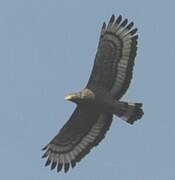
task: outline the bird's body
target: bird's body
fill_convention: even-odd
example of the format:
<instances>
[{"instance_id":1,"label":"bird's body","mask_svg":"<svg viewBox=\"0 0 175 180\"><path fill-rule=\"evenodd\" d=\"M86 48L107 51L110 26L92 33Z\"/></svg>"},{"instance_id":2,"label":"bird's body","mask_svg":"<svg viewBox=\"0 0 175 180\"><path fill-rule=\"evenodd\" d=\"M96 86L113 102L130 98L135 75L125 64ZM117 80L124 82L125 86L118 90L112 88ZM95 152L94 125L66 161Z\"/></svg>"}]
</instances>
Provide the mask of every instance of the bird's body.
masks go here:
<instances>
[{"instance_id":1,"label":"bird's body","mask_svg":"<svg viewBox=\"0 0 175 180\"><path fill-rule=\"evenodd\" d=\"M66 173L70 165L73 167L95 146L104 138L106 132L109 128L111 124L113 115L119 117L131 125L137 120L141 118L143 114L141 103L130 103L119 101L128 88L132 78L132 74L137 47L137 35L135 35L137 29L132 29L134 23L132 22L128 24L128 20L126 18L123 22L120 15L116 20L113 14L107 26L106 26L105 22L102 27L97 53L95 58L94 65L92 72L86 87L78 93L74 93L67 96L66 99L78 104L75 110L68 121L48 145L42 149L46 151L43 157L48 157L46 164L47 165L51 164L51 170L57 166L58 173L63 167Z\"/></svg>"}]
</instances>

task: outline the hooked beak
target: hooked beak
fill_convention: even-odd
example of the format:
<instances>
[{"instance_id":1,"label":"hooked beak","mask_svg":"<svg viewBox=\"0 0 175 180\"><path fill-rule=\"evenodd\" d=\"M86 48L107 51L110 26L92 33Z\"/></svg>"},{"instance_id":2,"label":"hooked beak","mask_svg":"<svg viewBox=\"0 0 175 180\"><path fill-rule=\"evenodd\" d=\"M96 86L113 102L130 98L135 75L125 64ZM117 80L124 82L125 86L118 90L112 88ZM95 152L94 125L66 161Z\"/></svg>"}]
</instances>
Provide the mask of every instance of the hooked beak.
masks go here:
<instances>
[{"instance_id":1,"label":"hooked beak","mask_svg":"<svg viewBox=\"0 0 175 180\"><path fill-rule=\"evenodd\" d=\"M76 97L76 95L72 94L73 95L69 95L65 97L65 101L66 100L70 101Z\"/></svg>"}]
</instances>

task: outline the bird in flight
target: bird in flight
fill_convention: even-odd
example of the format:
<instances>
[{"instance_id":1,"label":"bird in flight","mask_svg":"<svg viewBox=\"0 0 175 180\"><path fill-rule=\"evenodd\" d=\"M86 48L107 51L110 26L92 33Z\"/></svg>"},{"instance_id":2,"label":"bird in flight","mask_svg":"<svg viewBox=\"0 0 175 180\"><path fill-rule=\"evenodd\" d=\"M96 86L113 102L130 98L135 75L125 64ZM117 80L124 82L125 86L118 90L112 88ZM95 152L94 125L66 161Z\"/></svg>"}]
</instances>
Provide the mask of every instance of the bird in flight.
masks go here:
<instances>
[{"instance_id":1,"label":"bird in flight","mask_svg":"<svg viewBox=\"0 0 175 180\"><path fill-rule=\"evenodd\" d=\"M47 158L45 166L51 165L51 169L56 168L58 173L62 168L66 173L69 169L71 165L72 169L94 146L98 145L100 141L104 138L107 131L110 127L114 115L115 115L131 125L132 124L143 116L142 103L132 103L120 101L121 98L127 90L131 81L133 72L134 60L136 55L138 35L137 34L137 28L133 28L134 24L133 21L129 23L127 19L122 20L122 16L120 15L116 18L112 15L107 25L104 23L101 30L99 42L93 68L88 82L85 88L79 92L71 94L65 97L65 99L73 102L77 105L68 122L64 125L56 136L43 148L44 152L43 158Z\"/></svg>"}]
</instances>

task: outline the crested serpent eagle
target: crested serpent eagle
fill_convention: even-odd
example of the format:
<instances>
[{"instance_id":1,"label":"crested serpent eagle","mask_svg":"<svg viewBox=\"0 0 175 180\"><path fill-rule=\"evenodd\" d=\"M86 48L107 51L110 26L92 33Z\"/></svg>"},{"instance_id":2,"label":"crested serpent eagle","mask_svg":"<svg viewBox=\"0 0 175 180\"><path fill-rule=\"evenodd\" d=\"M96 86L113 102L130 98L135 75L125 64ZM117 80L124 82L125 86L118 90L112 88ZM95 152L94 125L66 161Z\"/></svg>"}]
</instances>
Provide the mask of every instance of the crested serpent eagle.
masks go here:
<instances>
[{"instance_id":1,"label":"crested serpent eagle","mask_svg":"<svg viewBox=\"0 0 175 180\"><path fill-rule=\"evenodd\" d=\"M94 66L88 82L84 89L77 93L73 93L65 97L65 99L73 102L77 105L75 110L68 121L59 132L43 149L45 152L42 158L47 158L46 165L51 165L51 169L57 168L58 173L63 168L66 173L69 169L71 165L72 169L94 146L98 145L101 140L105 137L106 132L110 127L112 121L113 115L115 115L131 125L132 124L143 116L142 103L131 103L120 101L120 98L124 95L128 88L132 78L132 74L137 48L138 35L136 33L138 28L133 28L134 24L133 22L128 23L127 19L122 20L122 16L121 15L116 18L112 15L107 25L104 23L101 30L99 43L94 63Z\"/></svg>"}]
</instances>

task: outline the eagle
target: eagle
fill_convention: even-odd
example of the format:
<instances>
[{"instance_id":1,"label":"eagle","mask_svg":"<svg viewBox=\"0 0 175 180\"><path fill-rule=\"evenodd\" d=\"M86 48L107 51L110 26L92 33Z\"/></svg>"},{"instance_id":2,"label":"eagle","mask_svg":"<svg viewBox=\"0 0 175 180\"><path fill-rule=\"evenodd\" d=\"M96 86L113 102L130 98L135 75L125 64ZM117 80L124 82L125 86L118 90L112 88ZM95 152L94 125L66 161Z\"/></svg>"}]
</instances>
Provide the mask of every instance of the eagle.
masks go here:
<instances>
[{"instance_id":1,"label":"eagle","mask_svg":"<svg viewBox=\"0 0 175 180\"><path fill-rule=\"evenodd\" d=\"M76 107L69 120L61 129L57 135L43 148L44 152L43 158L47 158L45 166L50 165L51 170L56 168L58 172L64 169L64 173L68 171L70 167L74 168L79 161L95 146L104 138L107 131L110 128L112 121L114 115L128 123L132 124L143 116L142 103L135 103L120 101L121 97L126 93L131 81L133 72L134 60L136 56L138 35L137 34L137 28L133 28L134 24L133 22L128 22L128 19L123 19L120 14L117 18L112 14L108 24L104 22L101 29L99 42L93 68L87 84L80 92L72 93L65 97L66 100L76 103Z\"/></svg>"}]
</instances>

